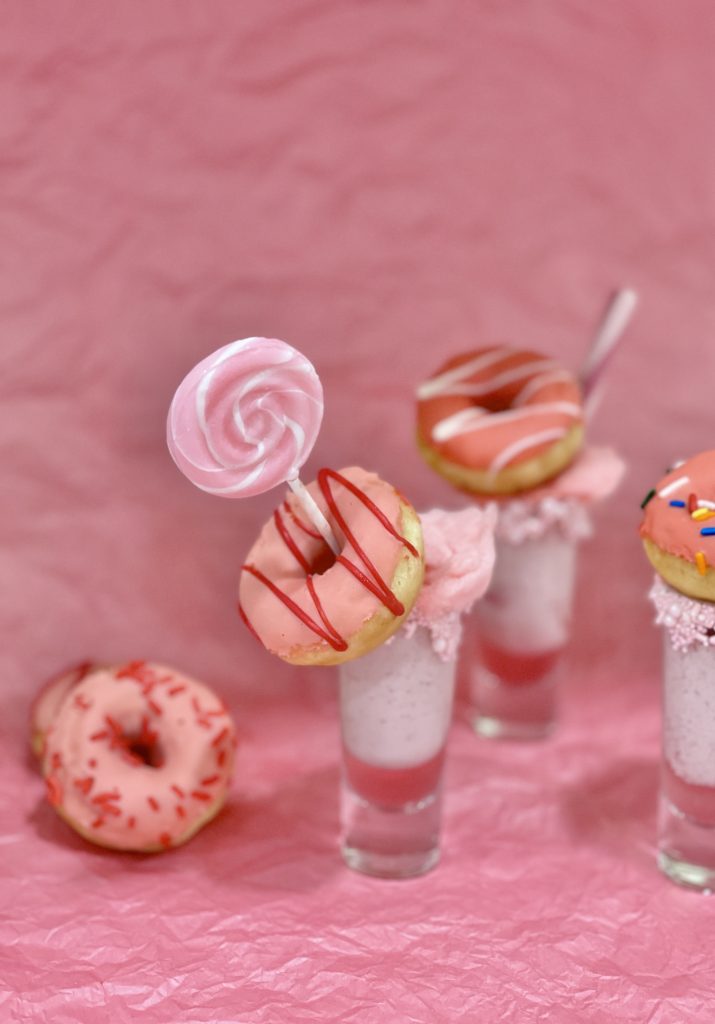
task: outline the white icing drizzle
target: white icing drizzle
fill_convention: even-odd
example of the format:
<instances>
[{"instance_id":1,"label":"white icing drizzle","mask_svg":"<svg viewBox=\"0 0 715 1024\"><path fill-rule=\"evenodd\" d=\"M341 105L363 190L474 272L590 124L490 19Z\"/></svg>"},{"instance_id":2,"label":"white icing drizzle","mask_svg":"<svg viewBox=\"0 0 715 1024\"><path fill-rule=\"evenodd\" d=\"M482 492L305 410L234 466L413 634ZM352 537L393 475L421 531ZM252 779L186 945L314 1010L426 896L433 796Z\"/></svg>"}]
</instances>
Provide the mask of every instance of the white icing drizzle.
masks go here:
<instances>
[{"instance_id":1,"label":"white icing drizzle","mask_svg":"<svg viewBox=\"0 0 715 1024\"><path fill-rule=\"evenodd\" d=\"M568 370L552 370L538 375L528 382L521 388L512 405L516 407L524 405L532 396L544 388L554 383L568 383L572 381L573 376Z\"/></svg>"},{"instance_id":2,"label":"white icing drizzle","mask_svg":"<svg viewBox=\"0 0 715 1024\"><path fill-rule=\"evenodd\" d=\"M558 366L554 361L538 359L504 371L486 380L472 383L460 383L448 384L441 389L439 394L443 396L455 396L482 397L492 393L507 385L525 378L530 379L535 371L541 370L546 371Z\"/></svg>"},{"instance_id":3,"label":"white icing drizzle","mask_svg":"<svg viewBox=\"0 0 715 1024\"><path fill-rule=\"evenodd\" d=\"M432 430L432 435L435 441L444 442L458 436L475 431L496 427L505 423L533 416L561 413L575 419L581 418L582 409L578 404L565 402L539 403L524 409L513 409L492 413L478 406L461 411L438 422Z\"/></svg>"},{"instance_id":4,"label":"white icing drizzle","mask_svg":"<svg viewBox=\"0 0 715 1024\"><path fill-rule=\"evenodd\" d=\"M670 483L657 494L662 498L665 498L690 482L688 476L683 476Z\"/></svg>"},{"instance_id":5,"label":"white icing drizzle","mask_svg":"<svg viewBox=\"0 0 715 1024\"><path fill-rule=\"evenodd\" d=\"M507 465L523 452L529 449L548 442L559 440L567 434L567 428L551 428L521 439L506 448L496 456L489 468L489 473L496 473Z\"/></svg>"},{"instance_id":6,"label":"white icing drizzle","mask_svg":"<svg viewBox=\"0 0 715 1024\"><path fill-rule=\"evenodd\" d=\"M424 400L443 394L445 389L473 374L480 372L501 361L511 354L511 350L504 347L501 347L476 357L421 384L417 390L417 399Z\"/></svg>"}]
</instances>

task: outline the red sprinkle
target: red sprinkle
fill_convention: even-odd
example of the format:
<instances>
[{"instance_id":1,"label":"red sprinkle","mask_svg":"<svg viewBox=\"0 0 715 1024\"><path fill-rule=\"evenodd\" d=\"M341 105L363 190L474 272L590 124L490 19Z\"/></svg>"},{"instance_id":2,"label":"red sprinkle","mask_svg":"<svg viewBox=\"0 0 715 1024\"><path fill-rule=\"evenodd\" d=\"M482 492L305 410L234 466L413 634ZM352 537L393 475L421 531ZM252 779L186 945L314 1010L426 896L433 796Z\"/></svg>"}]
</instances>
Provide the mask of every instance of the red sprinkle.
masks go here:
<instances>
[{"instance_id":1,"label":"red sprinkle","mask_svg":"<svg viewBox=\"0 0 715 1024\"><path fill-rule=\"evenodd\" d=\"M161 707L151 698L147 698L147 703L150 709L157 715L161 715L162 711Z\"/></svg>"},{"instance_id":2,"label":"red sprinkle","mask_svg":"<svg viewBox=\"0 0 715 1024\"><path fill-rule=\"evenodd\" d=\"M225 764L227 753L225 749L221 749L217 754L216 759L217 763L221 768Z\"/></svg>"},{"instance_id":3,"label":"red sprinkle","mask_svg":"<svg viewBox=\"0 0 715 1024\"><path fill-rule=\"evenodd\" d=\"M99 741L108 738L109 734L107 730L103 730L93 734L89 736L90 741Z\"/></svg>"},{"instance_id":4,"label":"red sprinkle","mask_svg":"<svg viewBox=\"0 0 715 1024\"><path fill-rule=\"evenodd\" d=\"M136 820L134 816L130 816L127 821L127 827L131 829L133 829L134 828L136 824Z\"/></svg>"},{"instance_id":5,"label":"red sprinkle","mask_svg":"<svg viewBox=\"0 0 715 1024\"><path fill-rule=\"evenodd\" d=\"M139 678L139 675L146 664L146 662L142 660L131 662L117 670L115 674L117 679L130 678Z\"/></svg>"},{"instance_id":6,"label":"red sprinkle","mask_svg":"<svg viewBox=\"0 0 715 1024\"><path fill-rule=\"evenodd\" d=\"M55 776L50 775L45 779L47 798L51 805L56 806L60 804L62 800L62 789L59 782Z\"/></svg>"},{"instance_id":7,"label":"red sprinkle","mask_svg":"<svg viewBox=\"0 0 715 1024\"><path fill-rule=\"evenodd\" d=\"M216 747L225 739L228 734L228 728L224 727L214 738L212 741L212 746Z\"/></svg>"},{"instance_id":8,"label":"red sprinkle","mask_svg":"<svg viewBox=\"0 0 715 1024\"><path fill-rule=\"evenodd\" d=\"M182 805L176 805L175 809L178 816L182 818L186 818L186 811Z\"/></svg>"},{"instance_id":9,"label":"red sprinkle","mask_svg":"<svg viewBox=\"0 0 715 1024\"><path fill-rule=\"evenodd\" d=\"M169 848L171 845L171 837L169 833L163 832L159 838L160 843L166 848Z\"/></svg>"},{"instance_id":10,"label":"red sprinkle","mask_svg":"<svg viewBox=\"0 0 715 1024\"><path fill-rule=\"evenodd\" d=\"M147 801L152 809L158 812L160 809L160 805L158 801L152 796L148 796Z\"/></svg>"},{"instance_id":11,"label":"red sprinkle","mask_svg":"<svg viewBox=\"0 0 715 1024\"><path fill-rule=\"evenodd\" d=\"M92 798L92 803L101 805L116 800L120 799L121 795L117 789L110 792L106 791L98 794Z\"/></svg>"},{"instance_id":12,"label":"red sprinkle","mask_svg":"<svg viewBox=\"0 0 715 1024\"><path fill-rule=\"evenodd\" d=\"M90 827L95 829L100 827L105 824L105 818L99 817L92 822Z\"/></svg>"},{"instance_id":13,"label":"red sprinkle","mask_svg":"<svg viewBox=\"0 0 715 1024\"><path fill-rule=\"evenodd\" d=\"M62 758L61 754L57 751L52 753L51 762L51 768L54 770L59 770L62 766Z\"/></svg>"},{"instance_id":14,"label":"red sprinkle","mask_svg":"<svg viewBox=\"0 0 715 1024\"><path fill-rule=\"evenodd\" d=\"M94 783L94 776L88 776L84 778L78 778L73 781L76 788L86 795L89 793Z\"/></svg>"},{"instance_id":15,"label":"red sprinkle","mask_svg":"<svg viewBox=\"0 0 715 1024\"><path fill-rule=\"evenodd\" d=\"M85 695L80 693L75 695L74 700L74 705L82 710L89 710L92 706L91 702L87 699Z\"/></svg>"},{"instance_id":16,"label":"red sprinkle","mask_svg":"<svg viewBox=\"0 0 715 1024\"><path fill-rule=\"evenodd\" d=\"M216 774L202 779L200 784L203 786L210 785L214 784L219 781L221 775Z\"/></svg>"},{"instance_id":17,"label":"red sprinkle","mask_svg":"<svg viewBox=\"0 0 715 1024\"><path fill-rule=\"evenodd\" d=\"M195 799L203 801L209 801L212 799L210 794L203 792L199 790L195 790L191 792L191 796Z\"/></svg>"},{"instance_id":18,"label":"red sprinkle","mask_svg":"<svg viewBox=\"0 0 715 1024\"><path fill-rule=\"evenodd\" d=\"M186 691L186 685L179 685L173 687L166 692L169 697L173 697L177 695Z\"/></svg>"},{"instance_id":19,"label":"red sprinkle","mask_svg":"<svg viewBox=\"0 0 715 1024\"><path fill-rule=\"evenodd\" d=\"M171 788L176 794L179 798L184 799L185 797L185 793L178 785L172 784Z\"/></svg>"},{"instance_id":20,"label":"red sprinkle","mask_svg":"<svg viewBox=\"0 0 715 1024\"><path fill-rule=\"evenodd\" d=\"M97 763L96 759L92 758L91 757L88 761L88 766L91 768L96 768L97 764Z\"/></svg>"}]
</instances>

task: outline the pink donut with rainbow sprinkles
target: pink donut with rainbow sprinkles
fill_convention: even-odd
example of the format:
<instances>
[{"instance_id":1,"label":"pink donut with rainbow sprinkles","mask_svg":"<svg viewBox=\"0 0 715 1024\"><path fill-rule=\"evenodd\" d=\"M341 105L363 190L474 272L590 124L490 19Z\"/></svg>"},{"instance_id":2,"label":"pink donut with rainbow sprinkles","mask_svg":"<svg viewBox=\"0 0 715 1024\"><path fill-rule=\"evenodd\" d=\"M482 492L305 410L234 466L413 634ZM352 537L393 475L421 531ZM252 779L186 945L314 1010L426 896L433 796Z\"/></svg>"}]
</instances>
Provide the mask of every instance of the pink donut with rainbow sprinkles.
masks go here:
<instances>
[{"instance_id":1,"label":"pink donut with rainbow sprinkles","mask_svg":"<svg viewBox=\"0 0 715 1024\"><path fill-rule=\"evenodd\" d=\"M176 671L154 663L135 661L117 668L93 670L72 683L45 734L43 763L48 799L60 816L77 832L92 843L120 850L158 852L184 843L217 814L225 800L233 768L236 729L225 706L207 686Z\"/></svg>"}]
</instances>

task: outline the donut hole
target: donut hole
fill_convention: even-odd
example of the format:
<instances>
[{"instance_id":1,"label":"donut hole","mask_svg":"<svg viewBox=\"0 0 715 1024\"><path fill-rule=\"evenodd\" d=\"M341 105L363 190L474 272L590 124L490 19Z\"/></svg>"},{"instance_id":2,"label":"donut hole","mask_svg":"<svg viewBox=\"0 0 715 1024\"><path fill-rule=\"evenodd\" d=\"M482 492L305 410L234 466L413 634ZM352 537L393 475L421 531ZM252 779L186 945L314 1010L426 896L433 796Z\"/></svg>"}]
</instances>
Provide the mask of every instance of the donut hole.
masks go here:
<instances>
[{"instance_id":1,"label":"donut hole","mask_svg":"<svg viewBox=\"0 0 715 1024\"><path fill-rule=\"evenodd\" d=\"M161 768L165 761L165 754L156 732L149 727L145 719L139 729L134 731L126 730L123 734L123 740L127 753L132 760L151 768Z\"/></svg>"},{"instance_id":2,"label":"donut hole","mask_svg":"<svg viewBox=\"0 0 715 1024\"><path fill-rule=\"evenodd\" d=\"M311 576L322 575L334 566L336 562L336 556L332 550L327 544L323 544L319 548L309 563Z\"/></svg>"}]
</instances>

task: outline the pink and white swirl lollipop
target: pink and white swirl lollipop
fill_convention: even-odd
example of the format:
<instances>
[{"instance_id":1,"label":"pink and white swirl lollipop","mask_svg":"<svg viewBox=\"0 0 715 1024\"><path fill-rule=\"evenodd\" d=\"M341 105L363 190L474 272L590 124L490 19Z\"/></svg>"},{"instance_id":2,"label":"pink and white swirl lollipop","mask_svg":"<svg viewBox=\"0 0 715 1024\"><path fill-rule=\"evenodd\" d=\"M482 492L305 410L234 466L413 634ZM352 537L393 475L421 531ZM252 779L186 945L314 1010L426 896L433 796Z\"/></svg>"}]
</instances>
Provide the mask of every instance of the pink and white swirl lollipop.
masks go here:
<instances>
[{"instance_id":1,"label":"pink and white swirl lollipop","mask_svg":"<svg viewBox=\"0 0 715 1024\"><path fill-rule=\"evenodd\" d=\"M236 498L253 496L286 482L294 489L309 515L335 550L337 546L326 520L298 480L299 470L313 448L323 417L323 388L311 362L294 348L281 340L253 337L229 343L197 364L182 381L172 400L167 423L167 443L173 459L183 474L200 489L221 497Z\"/></svg>"}]
</instances>

